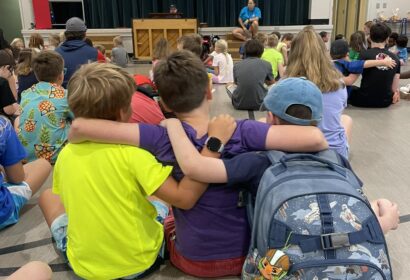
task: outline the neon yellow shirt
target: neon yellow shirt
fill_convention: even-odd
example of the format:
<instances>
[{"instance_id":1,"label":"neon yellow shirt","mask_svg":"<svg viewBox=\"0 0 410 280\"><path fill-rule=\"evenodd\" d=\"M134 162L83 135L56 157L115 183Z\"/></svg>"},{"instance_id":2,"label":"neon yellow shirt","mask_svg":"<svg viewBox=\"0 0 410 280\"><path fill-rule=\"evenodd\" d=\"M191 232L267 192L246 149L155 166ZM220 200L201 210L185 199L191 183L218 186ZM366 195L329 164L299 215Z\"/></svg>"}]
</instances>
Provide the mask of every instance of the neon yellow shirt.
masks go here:
<instances>
[{"instance_id":1,"label":"neon yellow shirt","mask_svg":"<svg viewBox=\"0 0 410 280\"><path fill-rule=\"evenodd\" d=\"M287 47L286 43L282 42L279 42L276 48L279 52L281 52L283 47L286 46Z\"/></svg>"},{"instance_id":2,"label":"neon yellow shirt","mask_svg":"<svg viewBox=\"0 0 410 280\"><path fill-rule=\"evenodd\" d=\"M273 48L265 48L264 52L262 55L261 59L262 59L271 63L272 67L272 72L274 77L276 78L278 74L278 66L281 62L282 64L284 63L283 59L283 55L280 52Z\"/></svg>"},{"instance_id":3,"label":"neon yellow shirt","mask_svg":"<svg viewBox=\"0 0 410 280\"><path fill-rule=\"evenodd\" d=\"M145 270L153 264L163 243L163 226L155 220L156 216L156 210L146 198L157 190L170 174L172 167L164 166L156 161L152 155L141 149L131 146L85 142L80 144L68 144L60 153L54 169L53 192L61 196L68 218L67 241L67 256L74 271L77 275L86 279L114 279L134 274Z\"/></svg>"}]
</instances>

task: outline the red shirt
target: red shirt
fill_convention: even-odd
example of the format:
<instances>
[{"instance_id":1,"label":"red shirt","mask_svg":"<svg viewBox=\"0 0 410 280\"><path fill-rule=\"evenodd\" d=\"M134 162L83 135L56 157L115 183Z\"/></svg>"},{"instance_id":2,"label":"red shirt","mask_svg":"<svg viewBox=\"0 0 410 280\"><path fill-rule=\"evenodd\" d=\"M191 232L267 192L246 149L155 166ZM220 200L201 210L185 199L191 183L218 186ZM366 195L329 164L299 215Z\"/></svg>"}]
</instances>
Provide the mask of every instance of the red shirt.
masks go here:
<instances>
[{"instance_id":1,"label":"red shirt","mask_svg":"<svg viewBox=\"0 0 410 280\"><path fill-rule=\"evenodd\" d=\"M153 124L155 125L160 123L165 118L157 102L154 100L139 92L135 92L132 98L131 102L132 114L129 122L134 123L141 123Z\"/></svg>"},{"instance_id":2,"label":"red shirt","mask_svg":"<svg viewBox=\"0 0 410 280\"><path fill-rule=\"evenodd\" d=\"M106 62L105 56L102 54L100 50L97 50L97 61L100 62Z\"/></svg>"}]
</instances>

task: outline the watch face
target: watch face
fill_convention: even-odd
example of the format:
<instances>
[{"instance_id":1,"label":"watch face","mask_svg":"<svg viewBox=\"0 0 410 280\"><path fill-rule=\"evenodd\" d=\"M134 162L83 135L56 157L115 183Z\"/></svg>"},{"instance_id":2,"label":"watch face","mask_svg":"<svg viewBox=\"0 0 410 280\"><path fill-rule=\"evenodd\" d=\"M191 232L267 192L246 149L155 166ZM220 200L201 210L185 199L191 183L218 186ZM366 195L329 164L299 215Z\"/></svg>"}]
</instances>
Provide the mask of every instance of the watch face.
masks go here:
<instances>
[{"instance_id":1,"label":"watch face","mask_svg":"<svg viewBox=\"0 0 410 280\"><path fill-rule=\"evenodd\" d=\"M212 137L211 136L208 140L207 145L207 147L210 151L214 152L218 152L222 144L220 140L216 138Z\"/></svg>"}]
</instances>

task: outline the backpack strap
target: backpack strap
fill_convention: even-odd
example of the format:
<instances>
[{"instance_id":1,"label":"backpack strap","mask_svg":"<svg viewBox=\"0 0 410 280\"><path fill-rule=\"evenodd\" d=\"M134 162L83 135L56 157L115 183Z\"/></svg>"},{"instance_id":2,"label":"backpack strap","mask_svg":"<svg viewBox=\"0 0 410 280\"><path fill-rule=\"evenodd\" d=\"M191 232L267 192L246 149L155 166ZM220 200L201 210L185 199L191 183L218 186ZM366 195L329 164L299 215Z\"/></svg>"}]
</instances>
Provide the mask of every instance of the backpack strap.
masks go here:
<instances>
[{"instance_id":1,"label":"backpack strap","mask_svg":"<svg viewBox=\"0 0 410 280\"><path fill-rule=\"evenodd\" d=\"M272 164L273 165L279 163L282 158L286 155L286 153L279 151L273 150L269 150L271 151L267 151L267 155L269 159Z\"/></svg>"},{"instance_id":2,"label":"backpack strap","mask_svg":"<svg viewBox=\"0 0 410 280\"><path fill-rule=\"evenodd\" d=\"M271 226L276 227L270 231L275 232L274 236L270 236L269 244L271 248L283 248L289 244L298 245L303 253L311 252L319 250L332 250L343 247L348 247L355 244L359 244L365 242L369 242L375 244L384 244L383 233L375 216L372 216L362 223L362 229L356 232L344 233L332 233L317 235L306 235L294 233L291 230L286 224L278 221L274 221Z\"/></svg>"},{"instance_id":3,"label":"backpack strap","mask_svg":"<svg viewBox=\"0 0 410 280\"><path fill-rule=\"evenodd\" d=\"M317 156L321 158L339 165L342 165L343 167L343 162L340 155L335 151L334 150L326 149L328 150L321 151L315 154Z\"/></svg>"},{"instance_id":4,"label":"backpack strap","mask_svg":"<svg viewBox=\"0 0 410 280\"><path fill-rule=\"evenodd\" d=\"M309 154L314 155L320 158L331 162L342 166L344 165L342 160L339 154L333 150L328 149L328 150L321 151L316 153L287 153L279 151L273 150L267 152L267 155L272 164L273 165L280 162L283 157L287 155L300 155Z\"/></svg>"}]
</instances>

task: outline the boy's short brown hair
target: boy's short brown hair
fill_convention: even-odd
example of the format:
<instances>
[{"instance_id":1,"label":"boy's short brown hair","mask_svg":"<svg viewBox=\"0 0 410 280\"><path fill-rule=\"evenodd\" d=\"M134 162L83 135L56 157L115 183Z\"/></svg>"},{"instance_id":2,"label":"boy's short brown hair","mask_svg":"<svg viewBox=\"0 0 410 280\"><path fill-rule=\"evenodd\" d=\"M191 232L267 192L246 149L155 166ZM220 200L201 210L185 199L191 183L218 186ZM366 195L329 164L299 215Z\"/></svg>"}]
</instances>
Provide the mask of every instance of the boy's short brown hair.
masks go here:
<instances>
[{"instance_id":1,"label":"boy's short brown hair","mask_svg":"<svg viewBox=\"0 0 410 280\"><path fill-rule=\"evenodd\" d=\"M64 61L61 55L54 51L47 50L41 52L36 56L34 58L32 62L32 68L36 77L38 81L50 82L56 82L63 71L64 65Z\"/></svg>"},{"instance_id":2,"label":"boy's short brown hair","mask_svg":"<svg viewBox=\"0 0 410 280\"><path fill-rule=\"evenodd\" d=\"M278 44L279 40L276 34L272 34L268 36L267 46L271 48L276 48Z\"/></svg>"},{"instance_id":3,"label":"boy's short brown hair","mask_svg":"<svg viewBox=\"0 0 410 280\"><path fill-rule=\"evenodd\" d=\"M123 41L121 36L117 36L113 38L113 43L117 46L121 46L123 45Z\"/></svg>"},{"instance_id":4,"label":"boy's short brown hair","mask_svg":"<svg viewBox=\"0 0 410 280\"><path fill-rule=\"evenodd\" d=\"M177 43L182 45L182 49L190 51L199 57L201 56L202 52L202 50L201 39L196 36L195 34L190 34L192 35L183 35L182 37L178 38Z\"/></svg>"},{"instance_id":5,"label":"boy's short brown hair","mask_svg":"<svg viewBox=\"0 0 410 280\"><path fill-rule=\"evenodd\" d=\"M76 117L104 119L117 121L121 119L121 110L128 110L131 102L131 99L135 89L135 83L131 76L121 68L112 64L93 63L84 65L73 75L68 84L68 103L70 108Z\"/></svg>"},{"instance_id":6,"label":"boy's short brown hair","mask_svg":"<svg viewBox=\"0 0 410 280\"><path fill-rule=\"evenodd\" d=\"M161 98L164 103L168 108L177 113L184 113L189 112L199 107L203 101L207 91L209 79L205 68L201 60L191 52L184 50L173 53L165 59L159 62L154 69L154 77L157 88Z\"/></svg>"},{"instance_id":7,"label":"boy's short brown hair","mask_svg":"<svg viewBox=\"0 0 410 280\"><path fill-rule=\"evenodd\" d=\"M295 118L299 119L303 119L310 120L312 117L312 111L309 107L302 104L296 104L289 106L286 111L286 114ZM281 125L295 125L295 124L284 120L278 117ZM311 125L313 126L317 126L317 123L312 122Z\"/></svg>"},{"instance_id":8,"label":"boy's short brown hair","mask_svg":"<svg viewBox=\"0 0 410 280\"><path fill-rule=\"evenodd\" d=\"M255 36L256 41L257 40L264 46L266 45L268 38L267 34L262 32L258 32Z\"/></svg>"}]
</instances>

